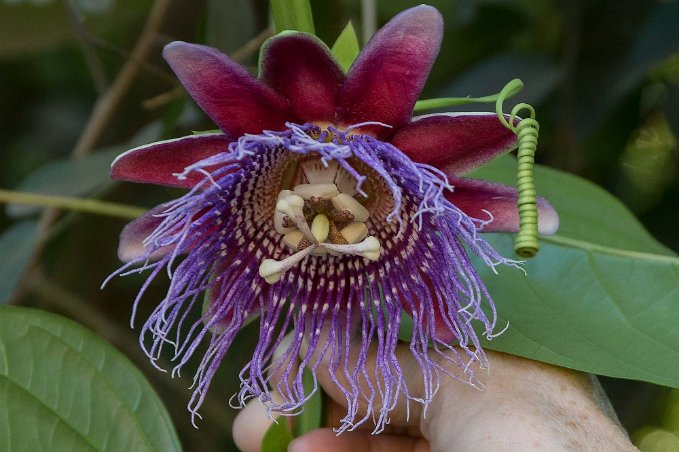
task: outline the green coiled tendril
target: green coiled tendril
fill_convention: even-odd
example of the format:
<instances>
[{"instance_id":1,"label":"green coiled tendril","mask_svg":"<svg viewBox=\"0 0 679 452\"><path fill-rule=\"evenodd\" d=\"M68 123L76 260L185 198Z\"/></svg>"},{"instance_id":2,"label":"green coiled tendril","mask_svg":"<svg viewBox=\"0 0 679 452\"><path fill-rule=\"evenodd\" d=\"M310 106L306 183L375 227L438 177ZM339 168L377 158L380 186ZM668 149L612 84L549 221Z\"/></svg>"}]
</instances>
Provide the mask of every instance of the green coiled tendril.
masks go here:
<instances>
[{"instance_id":1,"label":"green coiled tendril","mask_svg":"<svg viewBox=\"0 0 679 452\"><path fill-rule=\"evenodd\" d=\"M517 135L518 143L518 163L517 180L518 198L517 205L519 212L519 231L515 237L514 250L517 255L522 258L533 258L539 250L538 235L538 219L537 196L534 184L533 174L534 158L537 146L539 130L539 124L535 118L535 109L527 103L519 103L511 111L508 122L503 112L503 100L516 94L525 86L520 79L513 79L500 92L496 101L496 111L499 119L502 124ZM519 118L518 113L523 110L529 112L529 118Z\"/></svg>"}]
</instances>

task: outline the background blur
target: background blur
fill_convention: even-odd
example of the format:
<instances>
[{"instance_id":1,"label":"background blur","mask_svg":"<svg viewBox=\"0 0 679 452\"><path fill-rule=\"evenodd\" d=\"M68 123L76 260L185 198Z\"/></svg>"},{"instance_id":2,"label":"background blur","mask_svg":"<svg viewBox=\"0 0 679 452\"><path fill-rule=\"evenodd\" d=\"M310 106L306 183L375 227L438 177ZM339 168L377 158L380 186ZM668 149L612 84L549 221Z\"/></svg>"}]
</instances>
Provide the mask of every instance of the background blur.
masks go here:
<instances>
[{"instance_id":1,"label":"background blur","mask_svg":"<svg viewBox=\"0 0 679 452\"><path fill-rule=\"evenodd\" d=\"M538 162L588 178L619 197L660 241L679 252L679 1L623 0L431 0L446 18L445 42L423 96L481 96L496 93L512 78L521 77L527 86L521 97L536 106L541 128ZM178 39L214 45L255 70L259 44L270 35L267 0L0 0L0 188L76 196L90 196L145 207L173 198L178 192L169 189L108 181L108 166L115 155L138 144L215 128L185 94L160 56L162 45ZM233 450L229 428L235 412L226 403L237 387L237 377L258 327L252 323L243 333L216 378L204 406L199 430L192 428L187 408L191 372L176 380L153 369L138 348L136 332L129 329L130 309L142 277L117 278L102 292L100 282L120 265L116 253L118 235L125 221L90 215L45 213L33 208L11 205L0 211L0 255L7 264L0 267L0 303L14 303L53 311L72 318L109 340L144 371L167 405L186 450ZM679 450L679 392L644 383L607 379L602 381L624 423L643 450ZM312 0L318 35L331 45L350 18L362 36L401 10L422 1L379 0L374 20L359 0ZM166 288L158 279L142 304L141 320Z\"/></svg>"}]
</instances>

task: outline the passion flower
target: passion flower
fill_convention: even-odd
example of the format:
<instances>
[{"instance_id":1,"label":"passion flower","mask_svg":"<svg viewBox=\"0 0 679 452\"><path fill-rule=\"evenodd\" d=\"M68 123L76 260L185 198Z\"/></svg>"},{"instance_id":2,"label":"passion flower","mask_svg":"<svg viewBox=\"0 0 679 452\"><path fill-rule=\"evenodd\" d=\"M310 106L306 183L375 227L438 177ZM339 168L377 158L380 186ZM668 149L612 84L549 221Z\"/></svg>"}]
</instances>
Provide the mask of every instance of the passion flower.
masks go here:
<instances>
[{"instance_id":1,"label":"passion flower","mask_svg":"<svg viewBox=\"0 0 679 452\"><path fill-rule=\"evenodd\" d=\"M479 323L487 337L494 336L496 319L492 300L468 256L474 252L488 266L518 264L500 255L481 237L481 232L514 232L518 229L517 190L493 183L461 178L462 174L517 146L515 135L501 124L495 113L457 113L410 117L439 49L443 28L441 15L432 7L421 6L400 13L375 35L345 75L327 47L312 35L288 31L270 39L263 47L259 80L214 48L178 42L165 46L164 56L190 95L222 131L159 142L128 151L113 162L112 178L189 188L189 192L180 198L157 207L127 226L121 236L119 255L127 264L118 272L149 270L150 274L135 303L140 299L149 282L165 269L170 276L170 289L142 328L142 345L154 362L166 346L172 349L178 373L202 343L208 343L198 370L190 410L196 415L214 374L243 324L259 315L259 339L248 364L240 373L239 405L254 396L277 412L297 413L310 395L302 383L302 371L306 366L314 376L323 359L347 400L348 412L339 430L351 429L372 416L379 432L400 395L427 405L436 391L441 372L474 383L470 363L486 361L472 323ZM425 394L411 396L395 353L403 313L412 317L413 337L409 347L422 367ZM538 203L540 232L555 232L559 219L551 206L541 198ZM367 348L376 345L379 352L372 376L366 365ZM455 375L440 365L440 356L460 366ZM189 313L203 303L203 312L198 322ZM368 414L358 419L358 403L367 408ZM274 402L272 389L281 395Z\"/></svg>"}]
</instances>

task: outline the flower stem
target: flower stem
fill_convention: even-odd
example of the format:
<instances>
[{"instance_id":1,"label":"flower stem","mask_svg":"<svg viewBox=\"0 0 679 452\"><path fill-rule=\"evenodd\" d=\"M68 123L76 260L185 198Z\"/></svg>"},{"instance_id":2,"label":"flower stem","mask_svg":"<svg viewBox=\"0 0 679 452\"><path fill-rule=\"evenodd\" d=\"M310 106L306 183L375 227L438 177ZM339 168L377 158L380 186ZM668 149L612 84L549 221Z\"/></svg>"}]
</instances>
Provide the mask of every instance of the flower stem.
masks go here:
<instances>
[{"instance_id":1,"label":"flower stem","mask_svg":"<svg viewBox=\"0 0 679 452\"><path fill-rule=\"evenodd\" d=\"M513 79L503 88L501 92L492 95L480 97L451 97L427 99L421 100L416 103L414 108L414 112L419 112L433 109L480 103L497 103L500 99L504 100L515 96L523 87L523 82L518 79ZM500 121L505 121L505 125L508 126L503 117Z\"/></svg>"},{"instance_id":2,"label":"flower stem","mask_svg":"<svg viewBox=\"0 0 679 452\"><path fill-rule=\"evenodd\" d=\"M55 208L82 212L125 219L135 219L144 213L146 209L121 204L108 202L92 199L86 199L70 197L48 195L36 193L19 192L0 189L0 203L13 203Z\"/></svg>"},{"instance_id":3,"label":"flower stem","mask_svg":"<svg viewBox=\"0 0 679 452\"><path fill-rule=\"evenodd\" d=\"M477 103L494 103L497 101L499 94L495 94L493 95L475 98L469 97L464 97L460 98L456 97L452 97L428 99L421 100L417 102L414 108L414 112L419 112L439 108L444 108L454 106L465 105Z\"/></svg>"},{"instance_id":4,"label":"flower stem","mask_svg":"<svg viewBox=\"0 0 679 452\"><path fill-rule=\"evenodd\" d=\"M365 45L375 33L377 28L377 11L376 0L361 0L362 19L363 25L362 29L363 33L363 44Z\"/></svg>"},{"instance_id":5,"label":"flower stem","mask_svg":"<svg viewBox=\"0 0 679 452\"><path fill-rule=\"evenodd\" d=\"M315 34L314 24L309 0L271 0L271 10L274 21L276 32L280 32L286 30L294 30L308 33Z\"/></svg>"}]
</instances>

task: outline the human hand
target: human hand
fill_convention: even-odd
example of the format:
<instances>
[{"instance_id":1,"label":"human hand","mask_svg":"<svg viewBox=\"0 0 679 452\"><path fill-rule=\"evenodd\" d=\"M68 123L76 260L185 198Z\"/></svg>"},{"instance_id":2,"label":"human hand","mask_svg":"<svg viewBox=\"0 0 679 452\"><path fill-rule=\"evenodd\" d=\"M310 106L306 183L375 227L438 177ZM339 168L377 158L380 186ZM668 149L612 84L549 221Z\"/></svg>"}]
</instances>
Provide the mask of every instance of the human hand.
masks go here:
<instances>
[{"instance_id":1,"label":"human hand","mask_svg":"<svg viewBox=\"0 0 679 452\"><path fill-rule=\"evenodd\" d=\"M292 452L329 452L388 451L392 452L459 451L637 451L618 423L605 396L594 379L585 374L498 352L486 351L491 371L475 371L486 388L481 390L444 376L438 392L425 413L421 404L411 403L409 417L403 397L390 415L391 421L383 433L373 436L369 422L338 436L329 428L317 429L294 440L288 449ZM234 422L233 437L239 448L245 452L259 452L262 439L272 421L258 400L253 400L243 409ZM331 381L328 372L319 368L318 379L331 400L328 415L328 427L336 427L346 412L343 395ZM401 344L396 352L407 379L408 388L416 393L423 391L418 373L420 368L406 345Z\"/></svg>"}]
</instances>

